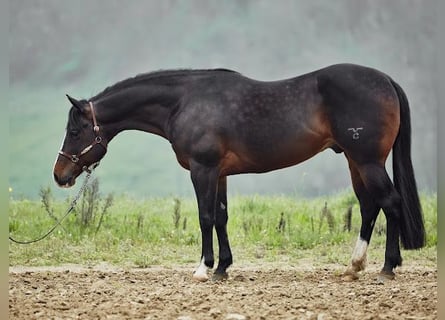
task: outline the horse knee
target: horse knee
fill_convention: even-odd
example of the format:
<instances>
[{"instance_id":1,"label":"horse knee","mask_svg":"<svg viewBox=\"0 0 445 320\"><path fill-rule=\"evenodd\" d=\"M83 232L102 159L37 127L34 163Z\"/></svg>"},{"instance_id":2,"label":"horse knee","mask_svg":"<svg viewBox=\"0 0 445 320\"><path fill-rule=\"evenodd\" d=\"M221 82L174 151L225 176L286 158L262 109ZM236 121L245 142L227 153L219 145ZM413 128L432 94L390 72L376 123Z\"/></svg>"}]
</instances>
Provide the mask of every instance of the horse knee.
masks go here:
<instances>
[{"instance_id":1,"label":"horse knee","mask_svg":"<svg viewBox=\"0 0 445 320\"><path fill-rule=\"evenodd\" d=\"M207 230L212 229L215 224L215 220L214 218L207 215L203 216L200 216L199 219L201 230Z\"/></svg>"}]
</instances>

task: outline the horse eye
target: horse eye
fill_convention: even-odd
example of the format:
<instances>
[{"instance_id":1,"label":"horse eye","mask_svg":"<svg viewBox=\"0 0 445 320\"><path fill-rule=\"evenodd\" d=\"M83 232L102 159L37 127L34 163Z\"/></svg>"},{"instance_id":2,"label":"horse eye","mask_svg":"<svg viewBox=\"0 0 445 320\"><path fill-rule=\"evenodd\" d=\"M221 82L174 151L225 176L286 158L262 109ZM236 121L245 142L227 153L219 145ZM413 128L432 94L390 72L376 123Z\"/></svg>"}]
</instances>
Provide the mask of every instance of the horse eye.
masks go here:
<instances>
[{"instance_id":1,"label":"horse eye","mask_svg":"<svg viewBox=\"0 0 445 320\"><path fill-rule=\"evenodd\" d=\"M70 130L70 135L73 137L78 137L80 132L78 131L80 130L77 130L73 129L75 130Z\"/></svg>"}]
</instances>

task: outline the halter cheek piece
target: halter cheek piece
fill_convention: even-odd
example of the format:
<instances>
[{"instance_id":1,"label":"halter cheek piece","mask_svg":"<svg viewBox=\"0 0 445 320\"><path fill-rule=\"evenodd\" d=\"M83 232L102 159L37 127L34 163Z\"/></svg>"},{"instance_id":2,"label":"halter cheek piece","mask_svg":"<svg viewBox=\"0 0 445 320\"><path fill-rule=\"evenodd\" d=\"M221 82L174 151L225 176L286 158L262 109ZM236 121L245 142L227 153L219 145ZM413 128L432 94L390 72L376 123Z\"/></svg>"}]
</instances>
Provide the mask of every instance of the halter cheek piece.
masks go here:
<instances>
[{"instance_id":1,"label":"halter cheek piece","mask_svg":"<svg viewBox=\"0 0 445 320\"><path fill-rule=\"evenodd\" d=\"M93 105L93 104L90 100L89 105L91 110L93 121L93 130L96 136L91 144L86 147L78 154L69 154L65 152L62 150L59 151L59 154L67 158L72 162L77 165L80 166L78 162L79 162L80 158L92 150L95 145L99 145L103 147L106 152L107 148L107 147L99 133L100 129L97 123ZM91 171L88 166L83 166L81 170L91 173ZM98 162L93 164L93 168L95 168L98 164Z\"/></svg>"}]
</instances>

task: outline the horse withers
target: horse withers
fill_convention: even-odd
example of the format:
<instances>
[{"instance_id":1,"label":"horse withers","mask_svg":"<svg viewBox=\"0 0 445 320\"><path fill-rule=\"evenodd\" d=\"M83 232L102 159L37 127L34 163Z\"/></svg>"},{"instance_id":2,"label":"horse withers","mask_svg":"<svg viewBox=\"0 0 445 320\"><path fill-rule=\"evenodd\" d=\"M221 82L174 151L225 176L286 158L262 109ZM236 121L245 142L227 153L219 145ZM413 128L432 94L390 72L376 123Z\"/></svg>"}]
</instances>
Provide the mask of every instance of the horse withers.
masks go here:
<instances>
[{"instance_id":1,"label":"horse withers","mask_svg":"<svg viewBox=\"0 0 445 320\"><path fill-rule=\"evenodd\" d=\"M195 280L208 280L207 270L214 267L213 232L215 227L219 248L219 261L212 278L218 280L227 278L227 268L233 263L227 232L227 176L244 173L260 173L295 165L308 159L328 148L345 155L349 165L353 188L359 201L362 220L359 236L352 255L352 261L345 273L346 280L356 279L359 271L365 268L366 254L376 219L382 208L387 221L385 260L379 276L383 279L394 279L394 269L402 263L399 244L399 238L405 249L416 249L424 246L425 236L422 214L411 159L411 134L409 105L405 94L399 85L387 75L374 69L352 64L338 64L290 79L268 82L250 79L236 72L224 69L204 70L177 70L146 73L117 83L88 100L77 100L68 96L71 105L65 137L54 168L55 181L62 187L71 187L79 175L104 157L109 143L117 134L125 130L139 130L160 135L170 142L180 165L190 171L197 199L202 240L201 263L192 276ZM385 162L391 150L393 151L393 183L385 168Z\"/></svg>"}]
</instances>

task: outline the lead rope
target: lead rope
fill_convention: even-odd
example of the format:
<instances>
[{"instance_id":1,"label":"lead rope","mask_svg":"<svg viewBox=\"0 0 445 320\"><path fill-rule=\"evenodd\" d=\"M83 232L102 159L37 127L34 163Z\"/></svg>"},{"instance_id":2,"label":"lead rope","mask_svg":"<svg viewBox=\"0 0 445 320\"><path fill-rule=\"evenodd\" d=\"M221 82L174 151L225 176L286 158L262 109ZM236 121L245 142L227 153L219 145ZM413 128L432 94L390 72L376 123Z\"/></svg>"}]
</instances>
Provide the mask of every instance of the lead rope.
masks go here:
<instances>
[{"instance_id":1,"label":"lead rope","mask_svg":"<svg viewBox=\"0 0 445 320\"><path fill-rule=\"evenodd\" d=\"M79 190L77 194L72 201L70 206L64 215L47 233L40 237L36 239L28 241L21 241L17 240L10 236L9 235L9 240L10 240L18 244L29 244L37 242L42 240L49 236L62 222L72 211L76 205L76 204L82 193L83 193L92 174L92 172L97 164L96 163L92 170L86 167L83 168L87 173L83 182L83 184Z\"/></svg>"}]
</instances>

